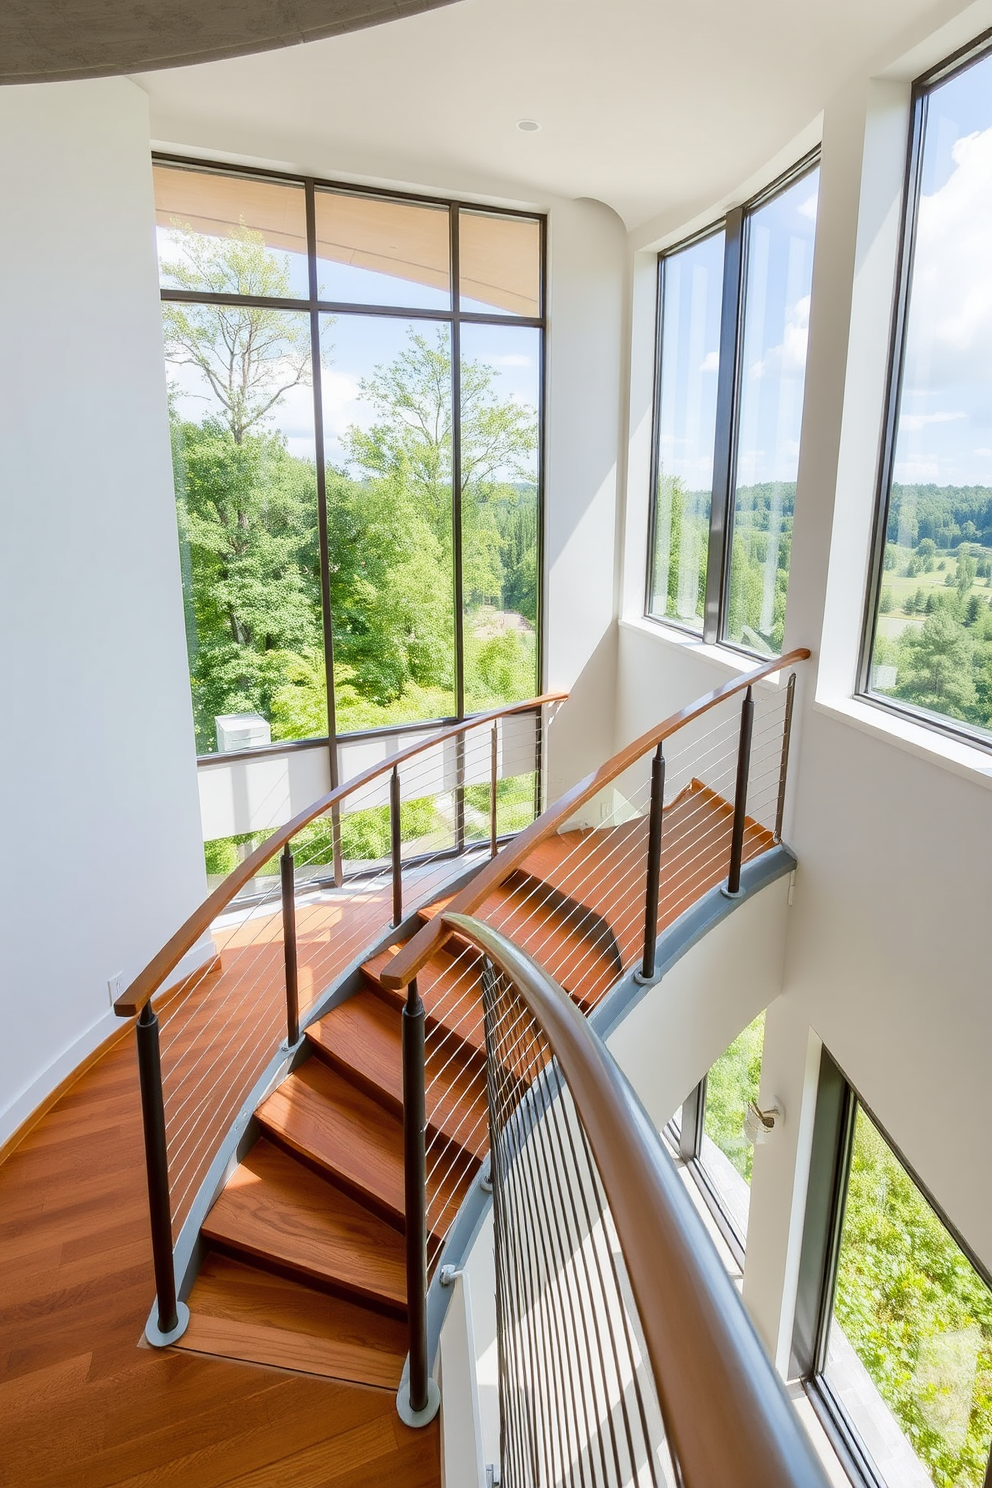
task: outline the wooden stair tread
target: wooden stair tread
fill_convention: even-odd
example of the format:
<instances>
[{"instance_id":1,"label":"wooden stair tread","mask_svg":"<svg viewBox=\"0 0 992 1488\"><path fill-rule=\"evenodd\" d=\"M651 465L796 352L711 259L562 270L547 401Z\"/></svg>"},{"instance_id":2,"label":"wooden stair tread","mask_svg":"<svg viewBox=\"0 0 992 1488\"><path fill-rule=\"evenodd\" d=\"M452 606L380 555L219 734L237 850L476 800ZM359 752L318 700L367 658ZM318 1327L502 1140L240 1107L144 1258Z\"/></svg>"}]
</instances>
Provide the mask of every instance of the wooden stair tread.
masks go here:
<instances>
[{"instance_id":1,"label":"wooden stair tread","mask_svg":"<svg viewBox=\"0 0 992 1488\"><path fill-rule=\"evenodd\" d=\"M395 1116L402 1115L401 1023L399 1012L368 989L363 989L335 1008L307 1029L306 1036L315 1054L326 1063L357 1084Z\"/></svg>"},{"instance_id":2,"label":"wooden stair tread","mask_svg":"<svg viewBox=\"0 0 992 1488\"><path fill-rule=\"evenodd\" d=\"M442 947L418 974L418 989L427 1013L428 1028L442 1026L472 1049L484 1054L485 1046L481 998L478 987L482 958L478 952L459 949L455 955ZM370 991L400 1011L405 1003L405 993L384 989L377 976L398 948L394 947L362 964Z\"/></svg>"},{"instance_id":3,"label":"wooden stair tread","mask_svg":"<svg viewBox=\"0 0 992 1488\"><path fill-rule=\"evenodd\" d=\"M196 1353L205 1353L393 1390L397 1388L408 1344L406 1324L343 1300L215 1253L206 1258L189 1297L190 1323L177 1348Z\"/></svg>"},{"instance_id":4,"label":"wooden stair tread","mask_svg":"<svg viewBox=\"0 0 992 1488\"><path fill-rule=\"evenodd\" d=\"M399 1316L405 1315L406 1289L403 1243L394 1229L352 1199L262 1138L238 1167L208 1215L201 1232L208 1241L290 1272L295 1276L342 1294L392 1309Z\"/></svg>"},{"instance_id":5,"label":"wooden stair tread","mask_svg":"<svg viewBox=\"0 0 992 1488\"><path fill-rule=\"evenodd\" d=\"M398 1011L366 989L349 998L306 1031L316 1055L364 1091L397 1118L402 1117L402 1019ZM479 1158L489 1149L485 1120L485 1064L482 1056L445 1031L441 1036L427 1040L428 1131L466 1147Z\"/></svg>"},{"instance_id":6,"label":"wooden stair tread","mask_svg":"<svg viewBox=\"0 0 992 1488\"><path fill-rule=\"evenodd\" d=\"M521 946L588 1012L617 979L620 973L608 922L596 927L583 924L582 910L591 908L577 901L572 907L546 901L559 886L542 880L544 892L534 878L517 875L488 896L477 912L479 918ZM434 903L418 912L424 921L433 919L443 906ZM456 934L447 944L466 945Z\"/></svg>"},{"instance_id":7,"label":"wooden stair tread","mask_svg":"<svg viewBox=\"0 0 992 1488\"><path fill-rule=\"evenodd\" d=\"M401 1121L384 1110L376 1101L317 1059L309 1059L266 1099L255 1115L266 1132L392 1226L402 1231L404 1220L404 1174ZM456 1151L435 1167L435 1180L428 1193L428 1227L432 1230L449 1222L479 1164L474 1157Z\"/></svg>"}]
</instances>

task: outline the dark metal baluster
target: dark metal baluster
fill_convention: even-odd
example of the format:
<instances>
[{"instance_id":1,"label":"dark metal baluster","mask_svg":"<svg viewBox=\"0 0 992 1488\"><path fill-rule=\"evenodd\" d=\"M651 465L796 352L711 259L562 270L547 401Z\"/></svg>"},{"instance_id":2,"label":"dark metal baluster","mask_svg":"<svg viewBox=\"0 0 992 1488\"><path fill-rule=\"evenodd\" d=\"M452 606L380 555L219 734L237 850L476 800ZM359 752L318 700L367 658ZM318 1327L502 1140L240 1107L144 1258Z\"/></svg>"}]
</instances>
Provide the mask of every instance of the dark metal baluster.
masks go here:
<instances>
[{"instance_id":1,"label":"dark metal baluster","mask_svg":"<svg viewBox=\"0 0 992 1488\"><path fill-rule=\"evenodd\" d=\"M341 815L339 805L331 807L331 820L333 873L335 886L339 888L344 885L344 868L341 831Z\"/></svg>"},{"instance_id":2,"label":"dark metal baluster","mask_svg":"<svg viewBox=\"0 0 992 1488\"><path fill-rule=\"evenodd\" d=\"M744 840L746 807L754 708L752 689L749 685L742 703L730 859L729 869L725 892L730 897L738 897L741 893L740 882Z\"/></svg>"},{"instance_id":3,"label":"dark metal baluster","mask_svg":"<svg viewBox=\"0 0 992 1488\"><path fill-rule=\"evenodd\" d=\"M177 1303L172 1241L172 1227L164 1104L162 1082L158 1019L149 999L141 1009L136 1026L139 1080L144 1136L154 1272L157 1298L157 1327L163 1343L180 1330L180 1309Z\"/></svg>"},{"instance_id":4,"label":"dark metal baluster","mask_svg":"<svg viewBox=\"0 0 992 1488\"><path fill-rule=\"evenodd\" d=\"M287 1037L289 1046L294 1046L300 1039L299 1014L297 938L296 931L295 898L295 872L294 857L288 842L281 856L280 863L287 1013Z\"/></svg>"},{"instance_id":5,"label":"dark metal baluster","mask_svg":"<svg viewBox=\"0 0 992 1488\"><path fill-rule=\"evenodd\" d=\"M427 1328L427 1250L425 1129L426 1125L425 1060L425 1012L415 977L409 984L402 1019L402 1040L406 1266L409 1339L409 1400L403 1404L413 1416L420 1416L432 1406L436 1411L437 1392L429 1376Z\"/></svg>"},{"instance_id":6,"label":"dark metal baluster","mask_svg":"<svg viewBox=\"0 0 992 1488\"><path fill-rule=\"evenodd\" d=\"M491 793L490 806L490 847L491 857L495 857L497 852L497 792L498 770L498 725L495 720L492 727L491 740L490 780Z\"/></svg>"},{"instance_id":7,"label":"dark metal baluster","mask_svg":"<svg viewBox=\"0 0 992 1488\"><path fill-rule=\"evenodd\" d=\"M659 744L652 761L649 830L646 882L644 948L640 980L650 981L655 973L658 911L659 904L665 773L666 768L662 745Z\"/></svg>"},{"instance_id":8,"label":"dark metal baluster","mask_svg":"<svg viewBox=\"0 0 992 1488\"><path fill-rule=\"evenodd\" d=\"M795 694L796 674L792 673L788 681L784 719L778 797L774 837L776 841L781 841L782 826L784 817L787 776Z\"/></svg>"},{"instance_id":9,"label":"dark metal baluster","mask_svg":"<svg viewBox=\"0 0 992 1488\"><path fill-rule=\"evenodd\" d=\"M398 767L394 767L390 779L390 818L392 881L392 922L394 927L402 923L403 913L401 811L400 781Z\"/></svg>"}]
</instances>

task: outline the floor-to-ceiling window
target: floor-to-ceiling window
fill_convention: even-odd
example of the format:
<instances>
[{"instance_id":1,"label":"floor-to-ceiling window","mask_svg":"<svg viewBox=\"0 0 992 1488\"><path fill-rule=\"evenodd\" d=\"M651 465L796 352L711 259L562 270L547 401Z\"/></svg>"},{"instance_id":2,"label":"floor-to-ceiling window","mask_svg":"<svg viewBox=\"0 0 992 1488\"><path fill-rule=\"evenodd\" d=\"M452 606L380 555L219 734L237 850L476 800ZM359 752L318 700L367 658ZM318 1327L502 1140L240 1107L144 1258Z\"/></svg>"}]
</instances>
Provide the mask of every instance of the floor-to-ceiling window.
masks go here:
<instances>
[{"instance_id":1,"label":"floor-to-ceiling window","mask_svg":"<svg viewBox=\"0 0 992 1488\"><path fill-rule=\"evenodd\" d=\"M687 243L679 244L659 256L659 301L653 489L647 613L713 640L764 655L780 650L783 637L802 411L818 183L816 160L807 159L760 195Z\"/></svg>"},{"instance_id":2,"label":"floor-to-ceiling window","mask_svg":"<svg viewBox=\"0 0 992 1488\"><path fill-rule=\"evenodd\" d=\"M984 1488L992 1479L992 1297L989 1279L824 1049L821 1059L798 1290L793 1362L854 1481L868 1488Z\"/></svg>"},{"instance_id":3,"label":"floor-to-ceiling window","mask_svg":"<svg viewBox=\"0 0 992 1488\"><path fill-rule=\"evenodd\" d=\"M900 287L894 329L889 407L881 466L879 513L862 682L864 693L932 724L992 740L992 298L989 287L992 256L992 60L986 40L981 51L937 69L915 87Z\"/></svg>"},{"instance_id":4,"label":"floor-to-ceiling window","mask_svg":"<svg viewBox=\"0 0 992 1488\"><path fill-rule=\"evenodd\" d=\"M213 167L162 157L154 165L163 319L191 681L198 749L203 753L449 718L535 695L539 678L544 222L537 217L338 187L328 183Z\"/></svg>"}]
</instances>

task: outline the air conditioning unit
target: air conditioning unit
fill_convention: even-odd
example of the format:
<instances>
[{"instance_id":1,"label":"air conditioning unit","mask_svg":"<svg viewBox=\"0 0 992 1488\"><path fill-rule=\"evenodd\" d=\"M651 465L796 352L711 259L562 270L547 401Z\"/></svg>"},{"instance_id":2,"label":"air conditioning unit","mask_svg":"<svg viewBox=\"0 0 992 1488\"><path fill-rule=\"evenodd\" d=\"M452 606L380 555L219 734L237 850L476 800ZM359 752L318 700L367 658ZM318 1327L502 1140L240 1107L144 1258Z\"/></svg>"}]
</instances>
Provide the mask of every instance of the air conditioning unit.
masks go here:
<instances>
[{"instance_id":1,"label":"air conditioning unit","mask_svg":"<svg viewBox=\"0 0 992 1488\"><path fill-rule=\"evenodd\" d=\"M256 712L215 716L215 722L218 752L227 752L263 746L271 743L271 728L267 720Z\"/></svg>"}]
</instances>

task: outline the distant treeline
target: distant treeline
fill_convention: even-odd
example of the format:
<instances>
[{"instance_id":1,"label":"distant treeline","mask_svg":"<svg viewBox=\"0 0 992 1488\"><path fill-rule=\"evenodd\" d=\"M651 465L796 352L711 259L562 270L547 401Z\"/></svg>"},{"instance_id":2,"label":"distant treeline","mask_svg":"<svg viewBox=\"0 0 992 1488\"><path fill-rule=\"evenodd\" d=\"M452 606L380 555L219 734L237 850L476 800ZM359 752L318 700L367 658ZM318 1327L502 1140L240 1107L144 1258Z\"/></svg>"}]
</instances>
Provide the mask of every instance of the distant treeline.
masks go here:
<instances>
[{"instance_id":1,"label":"distant treeline","mask_svg":"<svg viewBox=\"0 0 992 1488\"><path fill-rule=\"evenodd\" d=\"M992 548L992 488L980 485L960 486L939 486L935 484L897 484L893 484L887 532L887 541L913 547L928 537L941 549L953 549L961 542L973 542ZM767 524L768 513L774 508L785 516L794 514L795 482L766 482L737 488L737 505L746 507L756 528ZM694 510L704 510L710 499L709 491L686 491L686 498Z\"/></svg>"},{"instance_id":2,"label":"distant treeline","mask_svg":"<svg viewBox=\"0 0 992 1488\"><path fill-rule=\"evenodd\" d=\"M941 549L955 548L962 541L992 546L992 489L984 486L939 486L932 484L893 485L886 540L912 547L928 537Z\"/></svg>"}]
</instances>

